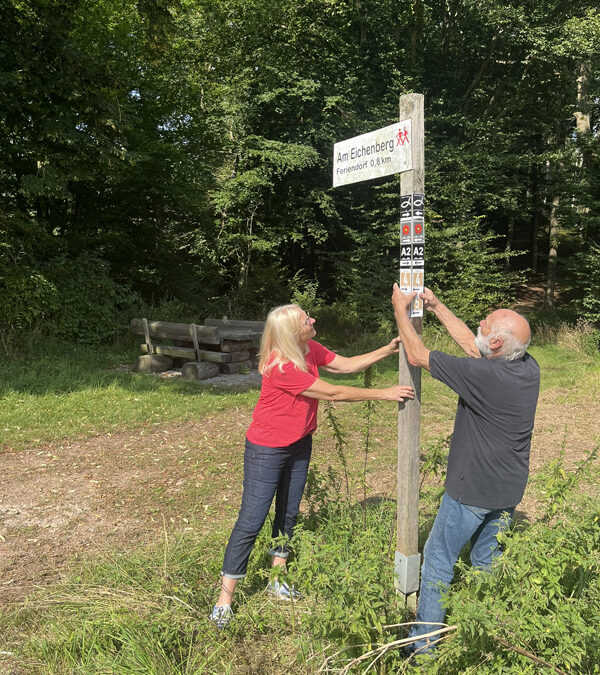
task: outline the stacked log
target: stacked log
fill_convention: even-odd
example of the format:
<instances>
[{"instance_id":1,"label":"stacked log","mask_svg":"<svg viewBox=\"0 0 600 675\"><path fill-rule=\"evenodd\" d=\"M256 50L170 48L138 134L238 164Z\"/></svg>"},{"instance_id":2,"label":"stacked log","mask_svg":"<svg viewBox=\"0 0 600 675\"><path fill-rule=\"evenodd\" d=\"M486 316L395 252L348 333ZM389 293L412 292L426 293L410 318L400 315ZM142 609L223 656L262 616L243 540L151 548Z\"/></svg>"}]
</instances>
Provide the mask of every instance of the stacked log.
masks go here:
<instances>
[{"instance_id":1,"label":"stacked log","mask_svg":"<svg viewBox=\"0 0 600 675\"><path fill-rule=\"evenodd\" d=\"M264 328L264 322L207 319L204 325L188 324L154 321L143 319L132 319L130 326L133 333L144 335L146 342L140 346L148 355L138 357L137 368L140 372L161 372L173 368L173 359L182 364L182 378L192 380L201 380L216 376L220 372L226 374L245 373L258 366L258 347L256 342ZM171 344L157 344L157 338L166 340Z\"/></svg>"}]
</instances>

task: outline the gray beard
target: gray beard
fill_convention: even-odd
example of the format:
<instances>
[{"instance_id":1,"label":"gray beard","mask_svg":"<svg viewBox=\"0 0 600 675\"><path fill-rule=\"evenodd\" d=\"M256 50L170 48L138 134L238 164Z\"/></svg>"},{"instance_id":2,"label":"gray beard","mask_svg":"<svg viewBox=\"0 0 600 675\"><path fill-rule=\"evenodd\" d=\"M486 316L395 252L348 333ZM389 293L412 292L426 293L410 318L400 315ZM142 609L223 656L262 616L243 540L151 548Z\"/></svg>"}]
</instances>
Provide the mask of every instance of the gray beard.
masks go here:
<instances>
[{"instance_id":1,"label":"gray beard","mask_svg":"<svg viewBox=\"0 0 600 675\"><path fill-rule=\"evenodd\" d=\"M492 351L489 346L488 342L489 342L488 338L484 337L481 333L481 327L479 325L477 335L475 339L475 343L482 357L488 359L492 356Z\"/></svg>"}]
</instances>

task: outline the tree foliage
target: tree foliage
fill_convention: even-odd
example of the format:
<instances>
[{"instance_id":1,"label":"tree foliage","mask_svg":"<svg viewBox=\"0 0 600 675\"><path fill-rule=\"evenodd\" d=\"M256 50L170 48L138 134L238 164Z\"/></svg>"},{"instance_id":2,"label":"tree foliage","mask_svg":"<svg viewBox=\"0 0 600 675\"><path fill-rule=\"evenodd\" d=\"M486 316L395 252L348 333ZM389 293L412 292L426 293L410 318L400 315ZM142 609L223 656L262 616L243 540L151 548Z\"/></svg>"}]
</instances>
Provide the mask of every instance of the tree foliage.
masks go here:
<instances>
[{"instance_id":1,"label":"tree foliage","mask_svg":"<svg viewBox=\"0 0 600 675\"><path fill-rule=\"evenodd\" d=\"M426 173L428 254L426 282L473 319L488 307L509 298L518 279L531 272L546 275L548 305L553 306L555 283L576 283L582 308L590 305L588 286L578 280L572 254L587 255L598 240L598 155L600 14L593 3L580 0L567 4L552 0L501 3L489 0L335 2L331 0L143 0L0 0L3 21L0 30L0 285L4 291L4 330L44 319L56 327L62 297L45 271L54 259L77 260L91 253L125 294L136 293L150 303L173 297L193 307L200 316L212 313L251 317L312 288L325 306L340 302L370 325L386 312L390 285L397 275L398 177L331 189L332 143L391 123L398 118L398 96L414 91L424 92L426 105Z\"/></svg>"}]
</instances>

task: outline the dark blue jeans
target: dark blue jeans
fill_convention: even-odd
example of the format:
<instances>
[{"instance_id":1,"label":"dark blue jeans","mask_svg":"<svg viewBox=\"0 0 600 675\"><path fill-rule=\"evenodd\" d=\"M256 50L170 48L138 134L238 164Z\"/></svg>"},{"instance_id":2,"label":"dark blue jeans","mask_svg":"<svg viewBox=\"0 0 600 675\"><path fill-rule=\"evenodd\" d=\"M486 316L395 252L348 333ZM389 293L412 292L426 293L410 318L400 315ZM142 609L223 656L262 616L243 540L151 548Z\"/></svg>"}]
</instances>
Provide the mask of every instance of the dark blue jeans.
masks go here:
<instances>
[{"instance_id":1,"label":"dark blue jeans","mask_svg":"<svg viewBox=\"0 0 600 675\"><path fill-rule=\"evenodd\" d=\"M431 531L424 548L424 560L421 572L421 580L416 621L421 623L414 624L409 633L409 637L416 637L439 629L444 620L446 611L443 605L443 598L454 576L454 566L464 546L471 540L470 560L474 567L483 570L489 568L495 558L502 554L496 537L508 527L514 512L514 508L492 510L464 504L445 493ZM430 650L428 638L416 642L409 648L425 652ZM435 636L430 639L434 642L441 636Z\"/></svg>"},{"instance_id":2,"label":"dark blue jeans","mask_svg":"<svg viewBox=\"0 0 600 675\"><path fill-rule=\"evenodd\" d=\"M274 496L276 496L275 513L271 537L277 538L283 535L288 538L292 537L307 477L312 448L312 436L308 435L293 444L283 447L270 447L255 445L246 439L244 461L244 477L242 501L237 521L234 527L226 549L222 571L223 576L234 579L245 577L249 557L257 537L268 514ZM288 548L284 545L270 551L271 555L287 558L289 554Z\"/></svg>"}]
</instances>

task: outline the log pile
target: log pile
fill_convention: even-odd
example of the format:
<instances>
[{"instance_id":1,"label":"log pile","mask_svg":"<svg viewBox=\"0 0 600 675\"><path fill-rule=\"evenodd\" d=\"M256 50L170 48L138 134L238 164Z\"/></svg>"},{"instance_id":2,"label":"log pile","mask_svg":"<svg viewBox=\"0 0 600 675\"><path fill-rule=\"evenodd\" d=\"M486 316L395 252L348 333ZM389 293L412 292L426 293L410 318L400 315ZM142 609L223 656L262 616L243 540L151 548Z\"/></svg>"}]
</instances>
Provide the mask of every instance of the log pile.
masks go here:
<instances>
[{"instance_id":1,"label":"log pile","mask_svg":"<svg viewBox=\"0 0 600 675\"><path fill-rule=\"evenodd\" d=\"M145 341L140 347L146 354L137 358L137 370L141 372L161 372L172 369L176 364L181 367L182 375L185 379L200 380L216 376L221 373L232 374L247 372L258 365L258 346L265 322L206 319L203 325L152 321L145 319L132 319L130 326L132 333L144 335Z\"/></svg>"}]
</instances>

